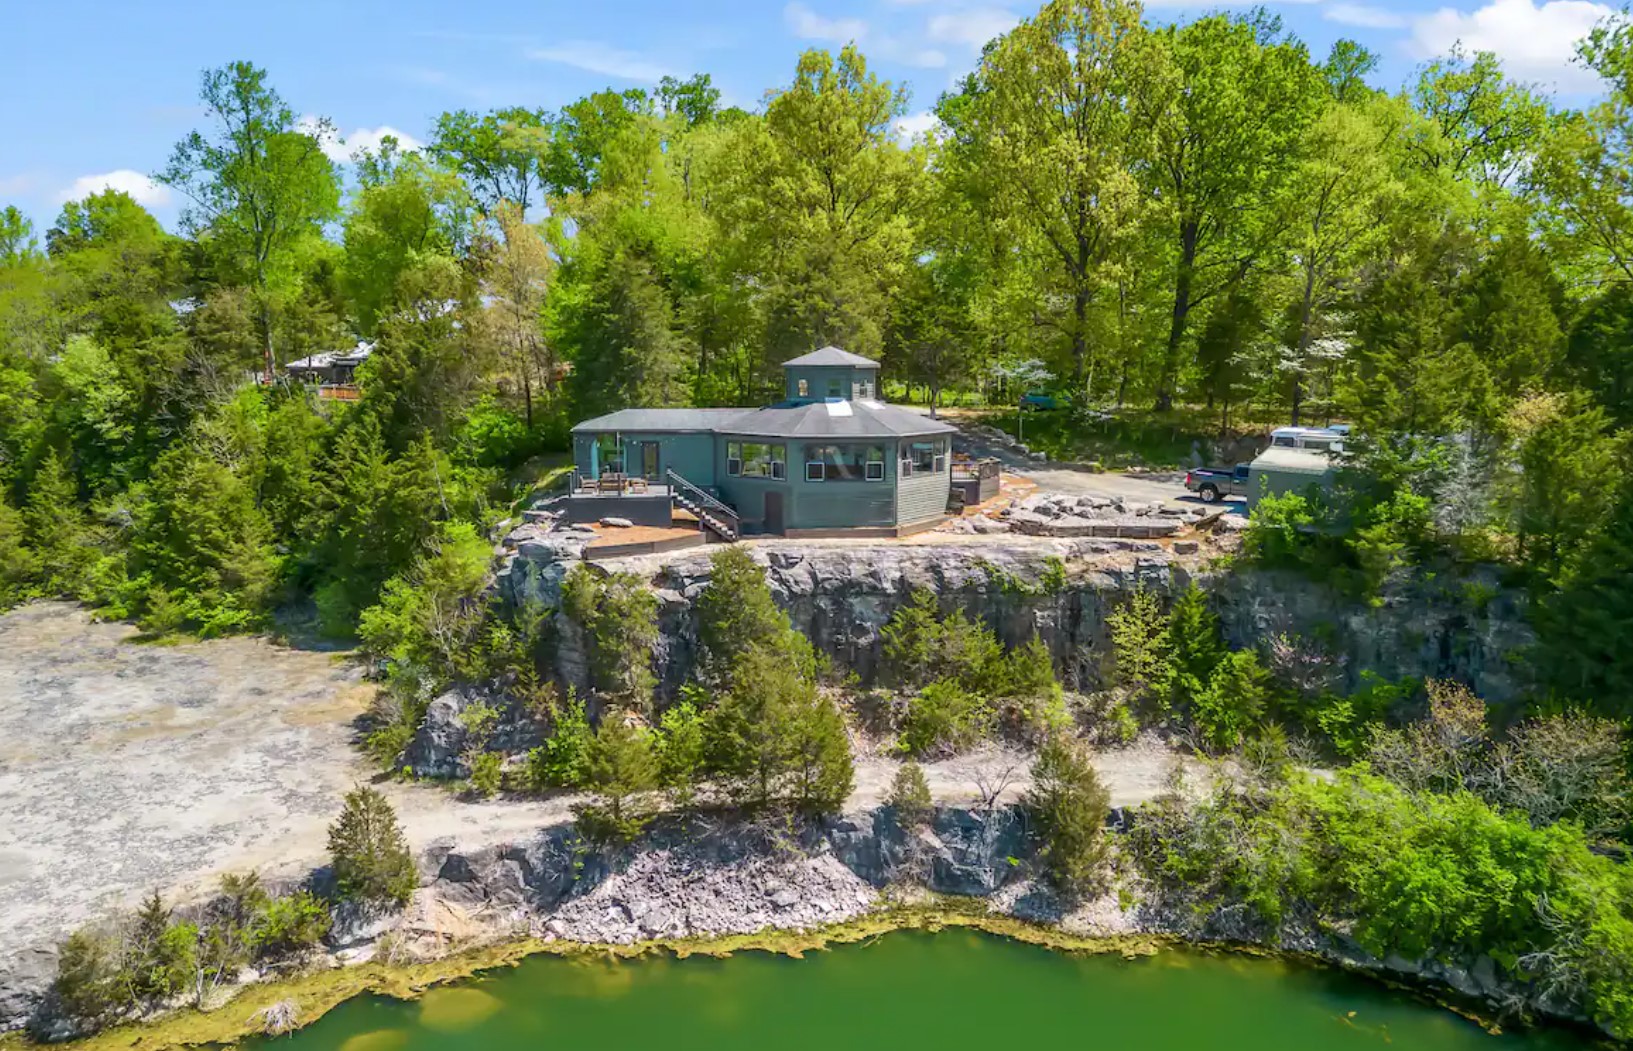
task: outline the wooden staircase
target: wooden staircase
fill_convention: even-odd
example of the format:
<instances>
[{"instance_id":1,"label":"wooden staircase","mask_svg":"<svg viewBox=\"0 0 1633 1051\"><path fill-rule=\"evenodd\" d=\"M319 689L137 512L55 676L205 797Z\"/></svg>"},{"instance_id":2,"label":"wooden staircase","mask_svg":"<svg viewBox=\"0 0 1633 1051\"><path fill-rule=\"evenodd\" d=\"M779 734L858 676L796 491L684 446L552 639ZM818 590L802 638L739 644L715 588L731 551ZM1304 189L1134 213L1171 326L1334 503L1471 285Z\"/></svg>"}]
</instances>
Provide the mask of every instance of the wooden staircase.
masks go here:
<instances>
[{"instance_id":1,"label":"wooden staircase","mask_svg":"<svg viewBox=\"0 0 1633 1051\"><path fill-rule=\"evenodd\" d=\"M685 510L697 518L703 527L729 543L737 541L741 535L741 525L739 517L735 511L700 487L694 485L672 470L667 470L666 474L675 505Z\"/></svg>"}]
</instances>

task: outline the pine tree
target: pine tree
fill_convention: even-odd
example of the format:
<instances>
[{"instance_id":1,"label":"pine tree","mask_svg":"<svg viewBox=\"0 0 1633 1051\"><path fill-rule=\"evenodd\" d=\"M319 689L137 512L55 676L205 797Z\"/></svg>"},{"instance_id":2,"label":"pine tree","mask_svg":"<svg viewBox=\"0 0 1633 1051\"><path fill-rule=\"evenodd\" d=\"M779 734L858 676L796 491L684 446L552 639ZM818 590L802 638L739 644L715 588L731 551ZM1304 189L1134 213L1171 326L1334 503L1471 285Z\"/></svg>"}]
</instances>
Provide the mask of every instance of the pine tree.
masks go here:
<instances>
[{"instance_id":1,"label":"pine tree","mask_svg":"<svg viewBox=\"0 0 1633 1051\"><path fill-rule=\"evenodd\" d=\"M1270 677L1254 650L1240 650L1225 654L1211 672L1204 687L1192 696L1191 720L1207 744L1218 753L1238 747L1263 716L1269 700Z\"/></svg>"},{"instance_id":2,"label":"pine tree","mask_svg":"<svg viewBox=\"0 0 1633 1051\"><path fill-rule=\"evenodd\" d=\"M752 645L773 643L791 629L788 617L776 604L766 580L765 571L742 546L727 545L712 557L709 579L694 606L705 672L711 681L722 684L729 683L732 670L741 654Z\"/></svg>"},{"instance_id":3,"label":"pine tree","mask_svg":"<svg viewBox=\"0 0 1633 1051\"><path fill-rule=\"evenodd\" d=\"M891 790L887 802L896 812L898 822L906 829L918 828L927 824L933 812L933 803L928 783L922 768L915 760L908 759L898 769L893 778Z\"/></svg>"},{"instance_id":4,"label":"pine tree","mask_svg":"<svg viewBox=\"0 0 1633 1051\"><path fill-rule=\"evenodd\" d=\"M883 672L890 682L908 689L921 687L934 679L941 660L942 634L937 597L928 588L914 588L906 603L897 609L881 632Z\"/></svg>"},{"instance_id":5,"label":"pine tree","mask_svg":"<svg viewBox=\"0 0 1633 1051\"><path fill-rule=\"evenodd\" d=\"M1056 732L1045 741L1032 768L1033 783L1023 800L1041 843L1040 854L1047 880L1061 893L1072 898L1095 890L1103 877L1109 849L1104 827L1110 806L1110 793L1101 783L1082 742L1067 733Z\"/></svg>"},{"instance_id":6,"label":"pine tree","mask_svg":"<svg viewBox=\"0 0 1633 1051\"><path fill-rule=\"evenodd\" d=\"M197 929L190 923L173 923L171 913L155 890L144 901L137 913L130 932L122 966L132 997L138 1000L164 1000L187 988L194 975Z\"/></svg>"},{"instance_id":7,"label":"pine tree","mask_svg":"<svg viewBox=\"0 0 1633 1051\"><path fill-rule=\"evenodd\" d=\"M1172 670L1170 654L1172 647L1169 619L1163 614L1159 597L1143 587L1137 587L1125 603L1107 616L1107 623L1111 637L1115 680L1130 691L1135 702L1154 699L1166 707Z\"/></svg>"},{"instance_id":8,"label":"pine tree","mask_svg":"<svg viewBox=\"0 0 1633 1051\"><path fill-rule=\"evenodd\" d=\"M1176 708L1184 710L1204 687L1226 651L1217 615L1209 608L1206 596L1194 582L1175 601L1169 620L1168 636L1172 646L1171 654L1170 701Z\"/></svg>"},{"instance_id":9,"label":"pine tree","mask_svg":"<svg viewBox=\"0 0 1633 1051\"><path fill-rule=\"evenodd\" d=\"M79 502L77 481L54 449L47 453L29 487L27 501L22 513L25 539L39 560L39 571L42 587L49 594L74 595L83 585L89 563L95 553L86 544L87 527Z\"/></svg>"},{"instance_id":10,"label":"pine tree","mask_svg":"<svg viewBox=\"0 0 1633 1051\"><path fill-rule=\"evenodd\" d=\"M40 572L40 562L35 552L26 543L24 517L0 493L0 610L25 598Z\"/></svg>"},{"instance_id":11,"label":"pine tree","mask_svg":"<svg viewBox=\"0 0 1633 1051\"><path fill-rule=\"evenodd\" d=\"M661 770L650 732L633 724L619 711L609 711L603 718L588 750L585 786L597 794L595 802L579 809L579 824L593 841L628 842L638 837L653 817L653 794L659 786Z\"/></svg>"},{"instance_id":12,"label":"pine tree","mask_svg":"<svg viewBox=\"0 0 1633 1051\"><path fill-rule=\"evenodd\" d=\"M417 884L417 873L404 835L393 808L383 795L372 787L358 786L346 795L342 812L328 831L328 843L333 871L341 897L366 902L402 905L408 902Z\"/></svg>"},{"instance_id":13,"label":"pine tree","mask_svg":"<svg viewBox=\"0 0 1633 1051\"><path fill-rule=\"evenodd\" d=\"M1599 533L1576 554L1565 571L1559 592L1542 600L1536 621L1542 644L1538 652L1543 678L1558 699L1574 701L1607 717L1622 719L1633 717L1633 653L1626 641L1633 636L1633 557L1633 479L1624 480L1615 507Z\"/></svg>"}]
</instances>

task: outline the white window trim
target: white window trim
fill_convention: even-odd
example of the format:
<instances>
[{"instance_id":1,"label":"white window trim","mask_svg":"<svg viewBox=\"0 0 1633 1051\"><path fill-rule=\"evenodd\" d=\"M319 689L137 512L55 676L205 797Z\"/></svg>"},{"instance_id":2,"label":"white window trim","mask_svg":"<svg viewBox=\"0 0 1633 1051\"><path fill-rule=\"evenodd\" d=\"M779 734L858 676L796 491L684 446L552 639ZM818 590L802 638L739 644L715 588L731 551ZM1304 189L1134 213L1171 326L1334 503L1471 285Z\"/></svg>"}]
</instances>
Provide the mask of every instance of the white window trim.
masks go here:
<instances>
[{"instance_id":1,"label":"white window trim","mask_svg":"<svg viewBox=\"0 0 1633 1051\"><path fill-rule=\"evenodd\" d=\"M786 476L786 461L773 460L771 463L771 472L770 477L776 480L785 480Z\"/></svg>"},{"instance_id":2,"label":"white window trim","mask_svg":"<svg viewBox=\"0 0 1633 1051\"><path fill-rule=\"evenodd\" d=\"M806 461L805 481L809 483L818 483L826 481L826 464L822 461ZM817 468L817 477L812 478L812 468Z\"/></svg>"},{"instance_id":3,"label":"white window trim","mask_svg":"<svg viewBox=\"0 0 1633 1051\"><path fill-rule=\"evenodd\" d=\"M946 471L946 458L945 454L937 454L933 463L933 470L937 473L941 473Z\"/></svg>"},{"instance_id":4,"label":"white window trim","mask_svg":"<svg viewBox=\"0 0 1633 1051\"><path fill-rule=\"evenodd\" d=\"M864 480L870 482L881 482L885 480L885 465L883 461L866 461L865 468Z\"/></svg>"}]
</instances>

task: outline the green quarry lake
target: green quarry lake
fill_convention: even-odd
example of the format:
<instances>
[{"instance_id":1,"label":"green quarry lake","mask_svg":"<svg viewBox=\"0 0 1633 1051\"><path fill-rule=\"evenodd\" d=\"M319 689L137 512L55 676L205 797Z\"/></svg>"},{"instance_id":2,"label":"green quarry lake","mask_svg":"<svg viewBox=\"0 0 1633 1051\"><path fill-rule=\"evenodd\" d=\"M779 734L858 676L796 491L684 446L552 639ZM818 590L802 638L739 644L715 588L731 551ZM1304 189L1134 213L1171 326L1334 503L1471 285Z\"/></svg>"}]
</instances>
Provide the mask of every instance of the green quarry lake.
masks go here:
<instances>
[{"instance_id":1,"label":"green quarry lake","mask_svg":"<svg viewBox=\"0 0 1633 1051\"><path fill-rule=\"evenodd\" d=\"M1001 1048L1108 1048L1124 1051L1328 1051L1387 1047L1394 1051L1561 1051L1591 1047L1589 1041L1557 1029L1493 1036L1456 1015L1352 976L1270 959L1174 952L1143 959L1067 955L990 936L957 930L938 933L901 932L797 959L751 952L725 959L654 956L623 962L537 956L477 980L435 989L415 1003L371 997L350 1001L297 1034L252 1046L289 1051L503 1051L552 1047L596 1048L600 1051L834 1051L843 1047L895 1051L991 1051Z\"/></svg>"}]
</instances>

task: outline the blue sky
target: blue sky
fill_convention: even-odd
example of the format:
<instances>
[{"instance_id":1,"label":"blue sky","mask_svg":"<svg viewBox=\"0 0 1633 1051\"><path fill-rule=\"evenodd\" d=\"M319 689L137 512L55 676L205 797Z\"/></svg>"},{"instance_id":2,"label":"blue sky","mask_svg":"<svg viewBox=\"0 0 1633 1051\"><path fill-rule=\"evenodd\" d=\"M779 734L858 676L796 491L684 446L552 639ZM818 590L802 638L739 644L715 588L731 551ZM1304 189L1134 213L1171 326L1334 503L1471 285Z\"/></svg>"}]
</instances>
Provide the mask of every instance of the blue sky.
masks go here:
<instances>
[{"instance_id":1,"label":"blue sky","mask_svg":"<svg viewBox=\"0 0 1633 1051\"><path fill-rule=\"evenodd\" d=\"M172 224L179 202L145 177L163 164L174 141L201 122L195 97L200 69L243 57L267 68L276 87L299 113L330 117L349 142L333 146L337 158L388 129L411 141L423 139L436 115L449 108L515 105L556 107L596 88L647 85L666 73L710 72L730 102L754 108L766 90L787 80L801 48L858 42L882 75L911 87L911 130L940 92L971 67L982 42L1036 9L1033 3L975 0L524 0L435 3L424 0L275 0L269 3L61 0L8 4L6 62L0 68L0 202L18 204L44 231L63 201L111 185L131 192ZM1457 43L1498 52L1514 75L1557 90L1564 101L1581 101L1593 82L1570 64L1571 42L1612 10L1597 0L1453 0L1430 4L1394 0L1284 0L1267 4L1319 56L1340 36L1356 38L1384 58L1374 82L1396 89L1420 63ZM1206 10L1247 4L1154 0L1146 8L1153 21L1183 20Z\"/></svg>"}]
</instances>

